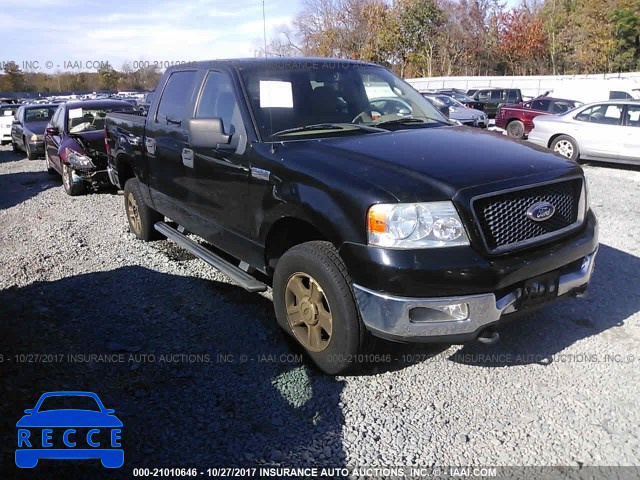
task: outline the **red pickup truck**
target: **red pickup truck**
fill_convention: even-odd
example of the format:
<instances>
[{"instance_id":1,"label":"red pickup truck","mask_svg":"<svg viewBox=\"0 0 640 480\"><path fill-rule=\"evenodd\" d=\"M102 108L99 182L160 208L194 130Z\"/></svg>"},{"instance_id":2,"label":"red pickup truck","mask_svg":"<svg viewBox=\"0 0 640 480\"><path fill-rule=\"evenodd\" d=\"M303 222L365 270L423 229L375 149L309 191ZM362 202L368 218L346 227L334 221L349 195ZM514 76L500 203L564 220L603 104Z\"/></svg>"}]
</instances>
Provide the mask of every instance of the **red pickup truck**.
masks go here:
<instances>
[{"instance_id":1,"label":"red pickup truck","mask_svg":"<svg viewBox=\"0 0 640 480\"><path fill-rule=\"evenodd\" d=\"M529 101L516 104L510 104L499 107L495 119L495 125L500 128L505 129L510 136L521 139L528 135L533 128L533 119L539 115L552 114L561 114L581 105L581 103L577 101L547 97L540 97Z\"/></svg>"}]
</instances>

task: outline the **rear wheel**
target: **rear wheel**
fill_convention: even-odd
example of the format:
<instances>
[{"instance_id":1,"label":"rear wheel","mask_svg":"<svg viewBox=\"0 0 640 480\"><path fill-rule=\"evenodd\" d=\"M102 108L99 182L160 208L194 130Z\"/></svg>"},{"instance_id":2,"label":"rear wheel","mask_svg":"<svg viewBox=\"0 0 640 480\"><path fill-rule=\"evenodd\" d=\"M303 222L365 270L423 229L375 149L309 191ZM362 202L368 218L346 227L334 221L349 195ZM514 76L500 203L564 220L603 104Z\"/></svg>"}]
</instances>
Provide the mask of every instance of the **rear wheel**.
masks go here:
<instances>
[{"instance_id":1,"label":"rear wheel","mask_svg":"<svg viewBox=\"0 0 640 480\"><path fill-rule=\"evenodd\" d=\"M523 122L516 120L512 120L507 126L507 132L509 136L520 139L524 137L525 132L525 128Z\"/></svg>"},{"instance_id":2,"label":"rear wheel","mask_svg":"<svg viewBox=\"0 0 640 480\"><path fill-rule=\"evenodd\" d=\"M73 169L66 164L62 164L62 179L63 187L66 193L71 196L76 196L81 195L84 191L85 187L84 182L74 182L73 177Z\"/></svg>"},{"instance_id":3,"label":"rear wheel","mask_svg":"<svg viewBox=\"0 0 640 480\"><path fill-rule=\"evenodd\" d=\"M351 280L344 264L332 244L320 241L313 241L294 246L283 255L277 263L273 281L273 297L277 320L280 326L300 343L317 366L327 374L341 374L355 365L354 357L363 351L365 338L365 330L360 318L351 287Z\"/></svg>"},{"instance_id":4,"label":"rear wheel","mask_svg":"<svg viewBox=\"0 0 640 480\"><path fill-rule=\"evenodd\" d=\"M164 217L145 203L142 194L140 184L136 178L132 178L126 181L124 188L124 194L125 208L130 230L137 238L146 241L160 240L164 237L154 229L155 223L162 221Z\"/></svg>"},{"instance_id":5,"label":"rear wheel","mask_svg":"<svg viewBox=\"0 0 640 480\"><path fill-rule=\"evenodd\" d=\"M572 160L577 161L579 157L579 148L576 141L572 137L565 135L560 135L551 143L551 148L554 152Z\"/></svg>"}]
</instances>

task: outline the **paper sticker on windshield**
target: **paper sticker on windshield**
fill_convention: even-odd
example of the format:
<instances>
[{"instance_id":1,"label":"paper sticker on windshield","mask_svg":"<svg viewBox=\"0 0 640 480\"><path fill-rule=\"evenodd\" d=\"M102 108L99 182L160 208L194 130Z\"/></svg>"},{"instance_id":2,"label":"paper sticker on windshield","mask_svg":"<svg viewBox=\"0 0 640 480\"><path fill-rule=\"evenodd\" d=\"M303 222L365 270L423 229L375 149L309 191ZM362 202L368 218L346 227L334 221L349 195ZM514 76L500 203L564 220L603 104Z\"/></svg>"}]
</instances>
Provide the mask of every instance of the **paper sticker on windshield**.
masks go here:
<instances>
[{"instance_id":1,"label":"paper sticker on windshield","mask_svg":"<svg viewBox=\"0 0 640 480\"><path fill-rule=\"evenodd\" d=\"M74 109L70 109L69 112L69 118L71 119L78 118L82 118L83 114L82 112L82 108L78 108Z\"/></svg>"},{"instance_id":2,"label":"paper sticker on windshield","mask_svg":"<svg viewBox=\"0 0 640 480\"><path fill-rule=\"evenodd\" d=\"M291 82L277 81L260 81L260 108L293 108L293 103L292 86Z\"/></svg>"}]
</instances>

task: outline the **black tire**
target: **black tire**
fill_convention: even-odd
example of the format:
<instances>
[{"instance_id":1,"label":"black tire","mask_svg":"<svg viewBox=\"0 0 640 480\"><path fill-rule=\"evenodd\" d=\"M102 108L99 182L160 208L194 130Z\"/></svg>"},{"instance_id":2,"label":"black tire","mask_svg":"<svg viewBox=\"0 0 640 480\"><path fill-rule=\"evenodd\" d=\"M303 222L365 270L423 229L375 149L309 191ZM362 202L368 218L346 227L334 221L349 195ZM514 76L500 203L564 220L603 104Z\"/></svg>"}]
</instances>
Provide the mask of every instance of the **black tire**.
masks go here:
<instances>
[{"instance_id":1,"label":"black tire","mask_svg":"<svg viewBox=\"0 0 640 480\"><path fill-rule=\"evenodd\" d=\"M327 374L336 375L358 366L354 357L364 352L367 334L358 312L352 289L350 276L336 249L329 242L313 241L294 246L281 257L277 264L273 280L273 298L276 316L279 324L285 331L301 344L315 364ZM288 287L290 280L298 279L300 275L306 275L320 287L326 305L325 312L330 312L331 322L331 333L328 339L322 339L326 346L321 350L311 350L298 336L304 336L299 332L309 331L309 325L300 321L295 333L287 312L287 302L290 302L292 292ZM319 317L315 306L309 316L319 324ZM297 306L302 318L304 303L298 303L296 298L297 305L290 305L293 310ZM326 338L326 330L322 331Z\"/></svg>"},{"instance_id":2,"label":"black tire","mask_svg":"<svg viewBox=\"0 0 640 480\"><path fill-rule=\"evenodd\" d=\"M70 196L78 196L85 192L85 187L84 182L73 182L73 169L64 163L62 166L62 182L64 191Z\"/></svg>"},{"instance_id":3,"label":"black tire","mask_svg":"<svg viewBox=\"0 0 640 480\"><path fill-rule=\"evenodd\" d=\"M24 142L25 146L25 151L28 159L30 160L34 160L38 158L37 154L31 150L31 148L26 140L26 138Z\"/></svg>"},{"instance_id":4,"label":"black tire","mask_svg":"<svg viewBox=\"0 0 640 480\"><path fill-rule=\"evenodd\" d=\"M47 170L48 175L58 175L58 173L53 166L49 158L48 153L45 147L45 158Z\"/></svg>"},{"instance_id":5,"label":"black tire","mask_svg":"<svg viewBox=\"0 0 640 480\"><path fill-rule=\"evenodd\" d=\"M124 196L125 210L130 230L138 239L145 241L150 241L159 240L164 238L161 234L154 229L154 224L165 219L164 217L145 203L143 198L139 181L135 177L126 181L124 188ZM134 221L134 216L138 219Z\"/></svg>"},{"instance_id":6,"label":"black tire","mask_svg":"<svg viewBox=\"0 0 640 480\"><path fill-rule=\"evenodd\" d=\"M506 128L508 135L514 138L520 139L524 138L525 132L525 127L522 121L517 120L513 120L508 123L507 128Z\"/></svg>"},{"instance_id":7,"label":"black tire","mask_svg":"<svg viewBox=\"0 0 640 480\"><path fill-rule=\"evenodd\" d=\"M14 153L19 153L20 151L20 150L17 144L13 141L11 141L12 149Z\"/></svg>"},{"instance_id":8,"label":"black tire","mask_svg":"<svg viewBox=\"0 0 640 480\"><path fill-rule=\"evenodd\" d=\"M578 161L580 153L578 144L573 138L567 135L561 135L556 137L551 144L550 148L556 153L572 160Z\"/></svg>"}]
</instances>

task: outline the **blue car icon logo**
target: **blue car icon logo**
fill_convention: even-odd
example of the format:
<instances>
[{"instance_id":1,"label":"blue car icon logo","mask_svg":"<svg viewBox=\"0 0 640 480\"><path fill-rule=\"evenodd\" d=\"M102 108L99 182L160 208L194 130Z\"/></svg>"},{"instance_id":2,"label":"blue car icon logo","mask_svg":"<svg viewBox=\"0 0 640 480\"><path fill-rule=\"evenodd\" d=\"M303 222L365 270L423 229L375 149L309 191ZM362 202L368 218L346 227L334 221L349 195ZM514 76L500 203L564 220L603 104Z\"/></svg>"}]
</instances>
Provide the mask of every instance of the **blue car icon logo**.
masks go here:
<instances>
[{"instance_id":1,"label":"blue car icon logo","mask_svg":"<svg viewBox=\"0 0 640 480\"><path fill-rule=\"evenodd\" d=\"M17 422L18 432L18 446L15 452L15 464L21 468L34 468L40 459L100 459L103 466L109 468L120 468L124 462L124 453L121 447L121 434L122 422L113 414L114 410L105 408L98 396L91 392L73 391L45 392L40 398L34 408L25 410L25 415Z\"/></svg>"}]
</instances>

